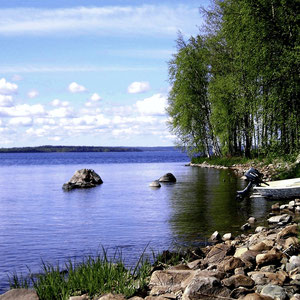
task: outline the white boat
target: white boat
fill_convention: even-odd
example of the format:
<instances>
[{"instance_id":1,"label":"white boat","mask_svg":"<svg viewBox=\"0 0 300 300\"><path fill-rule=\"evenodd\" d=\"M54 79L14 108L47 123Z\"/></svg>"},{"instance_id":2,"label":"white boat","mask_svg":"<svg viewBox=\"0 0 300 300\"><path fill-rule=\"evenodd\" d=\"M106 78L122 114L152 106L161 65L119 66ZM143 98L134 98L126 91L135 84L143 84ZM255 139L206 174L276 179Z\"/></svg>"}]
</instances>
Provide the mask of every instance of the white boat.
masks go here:
<instances>
[{"instance_id":1,"label":"white boat","mask_svg":"<svg viewBox=\"0 0 300 300\"><path fill-rule=\"evenodd\" d=\"M253 188L255 192L259 193L263 197L271 199L275 199L300 198L300 178L293 178L295 179L291 179L274 181L267 182L268 185L262 183L261 186L256 186Z\"/></svg>"}]
</instances>

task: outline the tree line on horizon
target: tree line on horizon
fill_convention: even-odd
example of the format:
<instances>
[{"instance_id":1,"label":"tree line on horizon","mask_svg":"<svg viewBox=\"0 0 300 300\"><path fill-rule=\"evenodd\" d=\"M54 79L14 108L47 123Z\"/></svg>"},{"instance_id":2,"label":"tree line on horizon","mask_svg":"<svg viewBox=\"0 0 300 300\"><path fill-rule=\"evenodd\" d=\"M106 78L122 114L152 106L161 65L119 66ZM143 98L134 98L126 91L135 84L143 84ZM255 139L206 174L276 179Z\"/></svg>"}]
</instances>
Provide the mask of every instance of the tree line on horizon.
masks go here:
<instances>
[{"instance_id":1,"label":"tree line on horizon","mask_svg":"<svg viewBox=\"0 0 300 300\"><path fill-rule=\"evenodd\" d=\"M177 52L169 62L169 80L172 86L168 99L168 113L170 117L169 125L171 130L177 137L180 145L184 146L192 153L202 153L209 157L212 153L217 156L242 156L251 157L258 156L294 154L300 151L300 107L299 90L300 70L299 22L300 14L298 0L213 0L209 9L199 8L204 18L204 25L200 27L199 34L186 41L180 33L177 40Z\"/></svg>"}]
</instances>

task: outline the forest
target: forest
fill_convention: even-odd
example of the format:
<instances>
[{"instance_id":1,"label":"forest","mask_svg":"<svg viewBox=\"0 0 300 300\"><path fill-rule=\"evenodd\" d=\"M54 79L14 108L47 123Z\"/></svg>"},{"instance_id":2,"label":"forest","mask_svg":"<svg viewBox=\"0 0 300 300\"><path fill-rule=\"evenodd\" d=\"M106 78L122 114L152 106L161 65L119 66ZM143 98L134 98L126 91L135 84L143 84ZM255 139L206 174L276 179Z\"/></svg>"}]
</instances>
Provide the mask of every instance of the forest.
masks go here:
<instances>
[{"instance_id":1,"label":"forest","mask_svg":"<svg viewBox=\"0 0 300 300\"><path fill-rule=\"evenodd\" d=\"M168 101L169 127L177 137L179 145L186 147L193 154L203 154L208 157L212 156L231 157L235 156L254 157L273 155L281 156L299 153L300 147L300 105L299 92L300 48L299 43L300 37L299 24L300 24L299 0L213 0L209 9L199 8L204 21L199 28L199 34L186 39L179 32L177 42L177 51L169 62L169 79L171 86Z\"/></svg>"}]
</instances>

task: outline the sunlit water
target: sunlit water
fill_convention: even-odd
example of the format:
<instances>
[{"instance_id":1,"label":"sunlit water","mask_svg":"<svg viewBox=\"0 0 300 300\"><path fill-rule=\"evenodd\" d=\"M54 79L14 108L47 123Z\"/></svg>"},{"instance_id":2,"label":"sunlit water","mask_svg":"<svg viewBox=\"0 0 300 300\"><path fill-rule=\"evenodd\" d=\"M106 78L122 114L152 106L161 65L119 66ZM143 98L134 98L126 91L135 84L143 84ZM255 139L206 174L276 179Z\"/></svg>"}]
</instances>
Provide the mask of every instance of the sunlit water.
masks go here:
<instances>
[{"instance_id":1,"label":"sunlit water","mask_svg":"<svg viewBox=\"0 0 300 300\"><path fill-rule=\"evenodd\" d=\"M123 256L128 263L135 263L147 244L149 253L152 249L157 251L179 246L203 245L214 230L224 233L229 232L237 233L241 225L252 215L261 221L270 204L260 199L241 202L235 201L235 191L245 186L243 182L230 171L188 167L184 166L189 160L186 155L175 151L115 153L59 153L37 154L0 154L0 293L8 289L7 275L15 271L27 273L27 266L34 272L39 272L41 260L52 263L63 262L70 258L79 258L87 254L95 254L103 247L113 252L118 248L122 250ZM83 168L93 168L105 182L96 188L66 192L62 191L62 184L70 179L76 170ZM177 184L163 184L160 189L149 188L149 183L167 172L172 172L177 178Z\"/></svg>"}]
</instances>

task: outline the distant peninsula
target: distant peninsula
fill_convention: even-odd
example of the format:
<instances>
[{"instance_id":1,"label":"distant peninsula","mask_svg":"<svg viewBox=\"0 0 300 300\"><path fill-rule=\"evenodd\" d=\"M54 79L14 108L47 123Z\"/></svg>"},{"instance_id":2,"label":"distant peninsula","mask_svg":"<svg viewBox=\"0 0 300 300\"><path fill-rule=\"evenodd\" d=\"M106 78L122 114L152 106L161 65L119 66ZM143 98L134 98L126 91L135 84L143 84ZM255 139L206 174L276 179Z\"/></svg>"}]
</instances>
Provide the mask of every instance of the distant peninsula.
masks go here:
<instances>
[{"instance_id":1,"label":"distant peninsula","mask_svg":"<svg viewBox=\"0 0 300 300\"><path fill-rule=\"evenodd\" d=\"M4 148L0 148L0 153L39 153L62 152L133 152L154 151L170 151L174 150L174 147L118 147L102 146L104 147L96 146L59 146L43 145L45 146L27 147L20 147Z\"/></svg>"}]
</instances>

